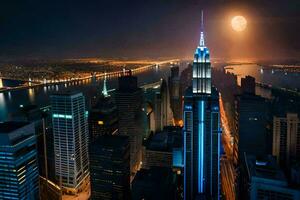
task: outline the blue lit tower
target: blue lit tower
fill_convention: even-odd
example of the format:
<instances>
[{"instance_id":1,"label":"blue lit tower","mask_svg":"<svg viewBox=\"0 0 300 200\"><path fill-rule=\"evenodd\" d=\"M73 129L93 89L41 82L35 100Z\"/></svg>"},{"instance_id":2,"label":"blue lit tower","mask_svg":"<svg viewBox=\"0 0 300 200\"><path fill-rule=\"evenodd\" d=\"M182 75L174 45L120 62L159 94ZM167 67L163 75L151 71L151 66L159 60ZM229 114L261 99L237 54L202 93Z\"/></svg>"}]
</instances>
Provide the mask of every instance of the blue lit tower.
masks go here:
<instances>
[{"instance_id":1,"label":"blue lit tower","mask_svg":"<svg viewBox=\"0 0 300 200\"><path fill-rule=\"evenodd\" d=\"M54 141L55 163L55 169L56 177L59 181L65 193L75 194L81 191L85 187L89 180L88 139L88 133L87 114L85 110L85 98L81 92L71 92L67 91L51 95L52 118Z\"/></svg>"},{"instance_id":2,"label":"blue lit tower","mask_svg":"<svg viewBox=\"0 0 300 200\"><path fill-rule=\"evenodd\" d=\"M184 106L183 111L184 125L183 129L184 133L184 199L187 200L194 199L199 196L204 196L210 199L219 199L219 168L220 146L220 133L221 135L220 124L218 94L217 90L211 86L211 68L209 52L208 48L205 46L203 24L203 12L202 14L202 18L200 38L200 42L195 52L193 65L192 82L192 87L188 88L184 96Z\"/></svg>"}]
</instances>

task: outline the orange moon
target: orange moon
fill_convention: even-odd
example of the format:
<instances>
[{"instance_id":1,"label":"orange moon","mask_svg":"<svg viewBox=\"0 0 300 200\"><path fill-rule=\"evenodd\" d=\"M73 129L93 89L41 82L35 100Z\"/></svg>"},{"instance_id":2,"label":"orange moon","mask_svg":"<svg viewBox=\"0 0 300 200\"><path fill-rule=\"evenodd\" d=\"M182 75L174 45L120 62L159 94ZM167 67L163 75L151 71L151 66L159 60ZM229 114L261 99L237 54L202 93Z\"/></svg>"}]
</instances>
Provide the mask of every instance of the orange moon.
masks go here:
<instances>
[{"instance_id":1,"label":"orange moon","mask_svg":"<svg viewBox=\"0 0 300 200\"><path fill-rule=\"evenodd\" d=\"M241 16L237 16L233 17L231 21L231 25L234 31L240 32L245 30L247 26L247 19L246 21L245 17Z\"/></svg>"}]
</instances>

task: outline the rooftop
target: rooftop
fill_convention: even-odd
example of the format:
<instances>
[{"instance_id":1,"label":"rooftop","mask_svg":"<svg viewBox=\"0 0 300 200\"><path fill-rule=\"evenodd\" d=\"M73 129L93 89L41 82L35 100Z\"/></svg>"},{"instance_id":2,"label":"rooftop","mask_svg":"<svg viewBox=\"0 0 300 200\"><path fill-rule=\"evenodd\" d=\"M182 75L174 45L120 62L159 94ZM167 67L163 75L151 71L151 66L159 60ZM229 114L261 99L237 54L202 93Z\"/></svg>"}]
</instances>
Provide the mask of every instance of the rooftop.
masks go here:
<instances>
[{"instance_id":1,"label":"rooftop","mask_svg":"<svg viewBox=\"0 0 300 200\"><path fill-rule=\"evenodd\" d=\"M146 148L150 150L157 151L165 151L172 152L173 148L178 148L182 146L182 135L181 128L179 127L165 127L163 131L161 132L159 132L149 137L145 144Z\"/></svg>"},{"instance_id":2,"label":"rooftop","mask_svg":"<svg viewBox=\"0 0 300 200\"><path fill-rule=\"evenodd\" d=\"M29 124L28 122L14 121L7 121L9 122L4 122L0 123L0 134L3 133L8 133L12 132Z\"/></svg>"},{"instance_id":3,"label":"rooftop","mask_svg":"<svg viewBox=\"0 0 300 200\"><path fill-rule=\"evenodd\" d=\"M81 93L80 91L72 90L60 90L60 91L52 93L51 96L70 96L78 94L82 94Z\"/></svg>"},{"instance_id":4,"label":"rooftop","mask_svg":"<svg viewBox=\"0 0 300 200\"><path fill-rule=\"evenodd\" d=\"M281 181L286 181L284 174L280 169L276 162L275 156L269 155L262 157L258 157L251 155L245 155L246 167L247 167L248 175L251 177L256 177L260 178L276 180Z\"/></svg>"}]
</instances>

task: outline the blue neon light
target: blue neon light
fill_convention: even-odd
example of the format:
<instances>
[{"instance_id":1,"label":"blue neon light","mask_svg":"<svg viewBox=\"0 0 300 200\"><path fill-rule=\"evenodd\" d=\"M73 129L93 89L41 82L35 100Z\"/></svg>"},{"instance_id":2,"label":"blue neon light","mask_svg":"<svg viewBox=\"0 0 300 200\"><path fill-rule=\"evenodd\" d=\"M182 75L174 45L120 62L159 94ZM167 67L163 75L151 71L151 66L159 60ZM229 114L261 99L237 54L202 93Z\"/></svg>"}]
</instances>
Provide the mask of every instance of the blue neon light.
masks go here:
<instances>
[{"instance_id":1,"label":"blue neon light","mask_svg":"<svg viewBox=\"0 0 300 200\"><path fill-rule=\"evenodd\" d=\"M198 137L198 193L203 193L203 165L204 157L203 159L204 153L204 116L204 111L205 113L204 106L204 101L200 101L200 112L198 112L200 116L199 117L200 120L199 120Z\"/></svg>"},{"instance_id":2,"label":"blue neon light","mask_svg":"<svg viewBox=\"0 0 300 200\"><path fill-rule=\"evenodd\" d=\"M192 110L192 106L190 105L185 105L185 110Z\"/></svg>"},{"instance_id":3,"label":"blue neon light","mask_svg":"<svg viewBox=\"0 0 300 200\"><path fill-rule=\"evenodd\" d=\"M186 165L186 130L185 132L186 127L184 126L183 130L184 138L184 153L183 157L184 156L183 160L184 168L184 199L186 199L186 172L187 174L186 170L187 166ZM184 124L185 126L186 116L186 112L184 112Z\"/></svg>"}]
</instances>

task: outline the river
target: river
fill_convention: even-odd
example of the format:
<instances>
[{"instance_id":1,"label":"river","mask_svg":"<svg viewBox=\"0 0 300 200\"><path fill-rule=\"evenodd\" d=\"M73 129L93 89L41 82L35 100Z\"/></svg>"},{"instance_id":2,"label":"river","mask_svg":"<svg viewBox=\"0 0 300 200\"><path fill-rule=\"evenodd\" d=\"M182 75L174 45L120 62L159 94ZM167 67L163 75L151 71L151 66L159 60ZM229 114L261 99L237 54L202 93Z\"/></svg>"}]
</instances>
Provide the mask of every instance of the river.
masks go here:
<instances>
[{"instance_id":1,"label":"river","mask_svg":"<svg viewBox=\"0 0 300 200\"><path fill-rule=\"evenodd\" d=\"M8 92L4 92L0 93L0 121L13 120L16 113L19 111L20 105L28 105L32 104L37 105L41 107L49 105L49 97L51 94L63 89L74 90L80 91L84 94L88 101L97 91L101 92L103 85L103 79L94 80L90 79L89 80L74 82L66 84L53 85L49 86L39 86L34 88L17 90ZM141 87L141 85L147 84L158 81L162 78L167 79L170 73L170 66L165 65L158 68L150 68L148 71L142 72L136 75L138 78L138 83ZM116 77L107 80L108 89L113 89L118 87L118 82ZM20 84L16 82L15 84ZM14 84L13 82L9 84Z\"/></svg>"}]
</instances>

